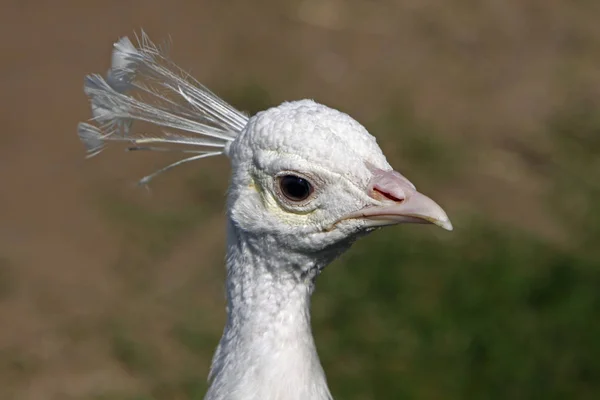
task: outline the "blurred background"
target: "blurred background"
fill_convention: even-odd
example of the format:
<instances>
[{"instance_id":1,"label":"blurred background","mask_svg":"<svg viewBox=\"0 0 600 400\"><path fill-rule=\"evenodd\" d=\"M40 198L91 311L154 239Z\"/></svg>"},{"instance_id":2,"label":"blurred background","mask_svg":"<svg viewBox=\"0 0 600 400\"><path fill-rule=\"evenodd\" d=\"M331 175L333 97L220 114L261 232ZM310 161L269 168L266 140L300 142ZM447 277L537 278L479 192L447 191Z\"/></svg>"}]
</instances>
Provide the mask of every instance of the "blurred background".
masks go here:
<instances>
[{"instance_id":1,"label":"blurred background","mask_svg":"<svg viewBox=\"0 0 600 400\"><path fill-rule=\"evenodd\" d=\"M76 135L76 124L91 117L82 88L84 75L108 70L113 41L142 28L157 42L172 38L172 59L239 109L254 112L285 101L309 97L350 114L375 134L392 164L446 208L456 228L452 233L425 226L401 226L377 232L359 242L319 278L313 305L313 324L318 347L335 399L599 399L600 387L600 2L556 0L407 0L189 1L3 0L0 16L0 104L0 399L31 400L173 400L202 399L211 357L224 324L224 197L228 182L227 159L210 159L186 165L153 181L150 192L136 186L137 179L174 160L163 154L126 154L117 146L88 161Z\"/></svg>"}]
</instances>

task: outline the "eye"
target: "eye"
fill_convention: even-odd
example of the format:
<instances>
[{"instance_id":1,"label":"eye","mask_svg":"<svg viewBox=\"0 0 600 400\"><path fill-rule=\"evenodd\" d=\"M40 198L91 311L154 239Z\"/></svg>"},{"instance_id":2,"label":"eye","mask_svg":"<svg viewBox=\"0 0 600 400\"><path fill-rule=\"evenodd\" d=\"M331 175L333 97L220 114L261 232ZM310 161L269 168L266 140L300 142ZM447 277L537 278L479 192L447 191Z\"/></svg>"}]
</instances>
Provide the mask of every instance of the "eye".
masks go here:
<instances>
[{"instance_id":1,"label":"eye","mask_svg":"<svg viewBox=\"0 0 600 400\"><path fill-rule=\"evenodd\" d=\"M280 176L279 181L280 189L284 196L289 200L297 202L305 200L312 194L314 189L311 184L307 179L303 178L293 175L285 175L281 177Z\"/></svg>"}]
</instances>

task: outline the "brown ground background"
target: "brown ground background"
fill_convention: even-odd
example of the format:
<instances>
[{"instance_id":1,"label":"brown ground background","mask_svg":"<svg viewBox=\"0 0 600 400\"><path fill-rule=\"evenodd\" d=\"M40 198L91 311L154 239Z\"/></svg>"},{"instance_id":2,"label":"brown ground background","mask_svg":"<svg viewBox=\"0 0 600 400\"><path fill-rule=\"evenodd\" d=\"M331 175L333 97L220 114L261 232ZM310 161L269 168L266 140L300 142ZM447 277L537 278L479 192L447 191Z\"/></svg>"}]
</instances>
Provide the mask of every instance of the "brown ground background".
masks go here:
<instances>
[{"instance_id":1,"label":"brown ground background","mask_svg":"<svg viewBox=\"0 0 600 400\"><path fill-rule=\"evenodd\" d=\"M217 92L243 107L268 93L267 105L290 99L310 97L348 112L378 136L376 121L395 111L395 105L410 103L416 119L425 120L451 149L460 148L463 168L453 180L431 178L428 172L413 171L401 157L403 132L386 133L379 141L394 163L456 215L473 212L528 230L558 245L565 242L564 232L540 202L548 180L522 152L529 150L542 159L552 153L542 127L547 118L575 92L593 100L600 97L600 2L555 0L415 1L189 1L3 0L0 15L0 110L0 272L0 398L21 400L98 398L109 387L111 393L144 393L150 382L130 371L113 353L128 352L128 338L121 335L122 327L146 339L144 344L160 355L159 376L167 382L184 368L201 378L207 374L209 353L191 354L169 339L170 327L196 313L212 345L222 326L223 195L227 184L226 160L212 160L190 165L154 181L151 194L134 186L137 179L169 161L161 155L127 155L113 149L97 158L84 161L84 151L76 136L76 124L90 115L82 89L83 75L108 69L112 41L142 27L155 41L172 36L172 58ZM186 398L176 393L167 398Z\"/></svg>"}]
</instances>

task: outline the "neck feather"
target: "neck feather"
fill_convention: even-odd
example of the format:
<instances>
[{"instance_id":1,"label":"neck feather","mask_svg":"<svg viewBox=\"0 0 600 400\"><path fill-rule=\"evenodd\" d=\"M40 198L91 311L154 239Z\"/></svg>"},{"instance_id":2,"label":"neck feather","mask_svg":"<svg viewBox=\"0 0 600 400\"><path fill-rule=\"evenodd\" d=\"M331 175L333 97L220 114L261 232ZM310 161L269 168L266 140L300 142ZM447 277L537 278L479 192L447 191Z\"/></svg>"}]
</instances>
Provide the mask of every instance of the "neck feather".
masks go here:
<instances>
[{"instance_id":1,"label":"neck feather","mask_svg":"<svg viewBox=\"0 0 600 400\"><path fill-rule=\"evenodd\" d=\"M211 385L205 400L323 400L331 399L324 374L316 350L310 326L310 299L314 283L314 278L323 265L305 255L297 255L278 248L275 241L266 236L257 237L245 235L230 222L228 226L227 271L227 321L222 338L214 356L210 374ZM269 248L268 256L260 251Z\"/></svg>"}]
</instances>

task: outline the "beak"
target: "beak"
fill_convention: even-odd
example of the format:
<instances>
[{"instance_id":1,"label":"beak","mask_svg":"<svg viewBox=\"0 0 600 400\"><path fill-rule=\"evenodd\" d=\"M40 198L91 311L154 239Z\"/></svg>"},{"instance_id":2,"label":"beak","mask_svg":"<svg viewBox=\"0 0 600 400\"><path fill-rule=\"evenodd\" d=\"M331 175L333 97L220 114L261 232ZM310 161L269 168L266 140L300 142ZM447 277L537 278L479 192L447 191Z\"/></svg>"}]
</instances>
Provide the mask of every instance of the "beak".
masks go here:
<instances>
[{"instance_id":1,"label":"beak","mask_svg":"<svg viewBox=\"0 0 600 400\"><path fill-rule=\"evenodd\" d=\"M367 207L343 217L343 219L366 219L369 227L392 225L402 223L431 223L449 231L454 229L447 215L439 205L428 197L418 192L413 184L398 172L392 170L386 171L373 168L373 175L368 188L370 197L380 201L381 205Z\"/></svg>"}]
</instances>

